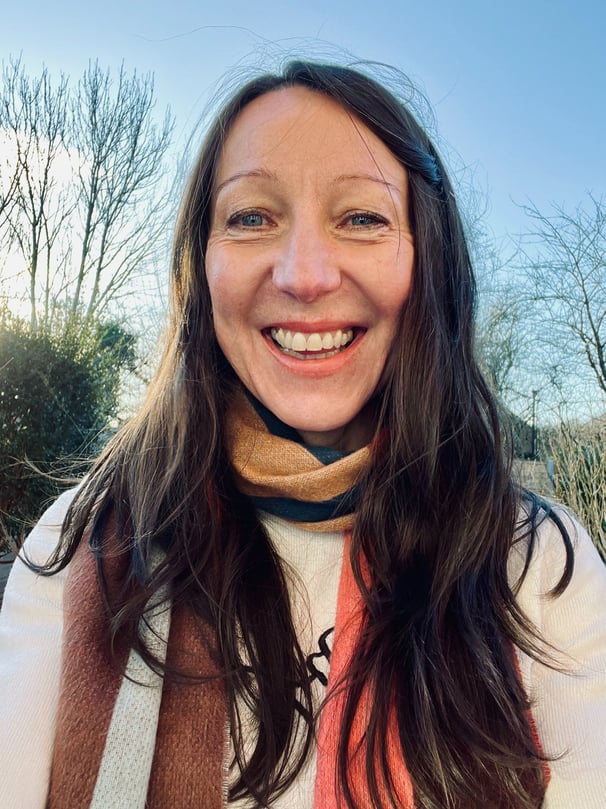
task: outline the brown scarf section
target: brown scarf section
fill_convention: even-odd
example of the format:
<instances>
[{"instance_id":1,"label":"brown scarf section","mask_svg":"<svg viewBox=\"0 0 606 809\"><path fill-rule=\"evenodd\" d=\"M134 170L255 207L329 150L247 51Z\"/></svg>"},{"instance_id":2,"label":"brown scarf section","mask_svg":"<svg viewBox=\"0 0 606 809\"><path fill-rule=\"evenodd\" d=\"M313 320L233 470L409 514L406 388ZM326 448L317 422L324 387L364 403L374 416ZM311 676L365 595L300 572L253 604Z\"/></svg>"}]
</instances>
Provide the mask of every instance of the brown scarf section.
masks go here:
<instances>
[{"instance_id":1,"label":"brown scarf section","mask_svg":"<svg viewBox=\"0 0 606 809\"><path fill-rule=\"evenodd\" d=\"M126 666L127 650L120 650L113 666L108 655L105 610L98 585L93 555L83 541L72 560L64 597L65 624L61 691L48 805L48 809L87 809L91 803L116 700L122 681L120 669ZM227 726L225 696L209 651L208 639L189 609L178 607L172 610L167 662L198 676L209 676L208 682L194 686L167 683L163 689L146 809L222 809L225 805L223 792ZM110 558L106 565L108 581L119 581L124 572L124 560Z\"/></svg>"}]
</instances>

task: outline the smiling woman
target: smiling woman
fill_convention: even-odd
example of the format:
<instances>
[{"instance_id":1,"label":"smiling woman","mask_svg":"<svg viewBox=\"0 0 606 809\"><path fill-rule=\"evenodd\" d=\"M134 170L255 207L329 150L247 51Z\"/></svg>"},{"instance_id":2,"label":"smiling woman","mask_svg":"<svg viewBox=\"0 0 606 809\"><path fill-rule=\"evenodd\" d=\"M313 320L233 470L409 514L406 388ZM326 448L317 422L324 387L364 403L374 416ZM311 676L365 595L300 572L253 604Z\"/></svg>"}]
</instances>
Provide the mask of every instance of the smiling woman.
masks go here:
<instances>
[{"instance_id":1,"label":"smiling woman","mask_svg":"<svg viewBox=\"0 0 606 809\"><path fill-rule=\"evenodd\" d=\"M411 284L413 251L408 214L406 170L379 138L335 101L302 87L288 87L262 96L244 108L226 139L218 166L206 263L216 336L226 358L248 390L274 414L298 431L306 443L356 450L370 441L375 426L363 409L379 388L384 367Z\"/></svg>"},{"instance_id":2,"label":"smiling woman","mask_svg":"<svg viewBox=\"0 0 606 809\"><path fill-rule=\"evenodd\" d=\"M78 489L63 496L35 527L11 576L0 621L0 662L11 695L0 715L7 741L0 754L15 763L0 781L0 804L38 809L165 809L269 807L279 809L602 809L606 785L606 735L586 731L606 723L606 571L586 534L568 515L513 483L495 403L474 359L474 278L456 201L446 171L425 131L394 93L358 70L293 61L281 73L254 78L229 99L208 130L183 198L174 239L171 318L163 358L142 410L110 442Z\"/></svg>"}]
</instances>

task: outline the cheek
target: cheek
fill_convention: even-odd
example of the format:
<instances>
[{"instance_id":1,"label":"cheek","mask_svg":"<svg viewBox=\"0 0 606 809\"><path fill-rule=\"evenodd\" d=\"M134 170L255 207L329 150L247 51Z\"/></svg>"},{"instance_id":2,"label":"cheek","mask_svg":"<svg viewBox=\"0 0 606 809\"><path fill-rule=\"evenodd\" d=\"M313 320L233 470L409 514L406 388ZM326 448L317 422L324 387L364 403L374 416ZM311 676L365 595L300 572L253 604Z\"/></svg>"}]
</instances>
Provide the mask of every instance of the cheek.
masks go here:
<instances>
[{"instance_id":1,"label":"cheek","mask_svg":"<svg viewBox=\"0 0 606 809\"><path fill-rule=\"evenodd\" d=\"M384 364L381 374L380 386L384 384L389 372L390 365L393 360L393 350L401 333L402 314L411 293L413 269L413 253L411 247L410 252L406 253L405 261L400 260L395 268L392 264L391 271L384 275L379 286L380 294L377 303L382 313L383 329L383 336Z\"/></svg>"},{"instance_id":2,"label":"cheek","mask_svg":"<svg viewBox=\"0 0 606 809\"><path fill-rule=\"evenodd\" d=\"M404 265L397 266L389 271L381 274L376 286L376 298L377 304L384 317L395 322L399 321L400 314L409 297L412 285L412 255Z\"/></svg>"},{"instance_id":3,"label":"cheek","mask_svg":"<svg viewBox=\"0 0 606 809\"><path fill-rule=\"evenodd\" d=\"M229 266L221 255L221 251L209 249L207 253L206 268L206 276L213 312L213 317L217 326L217 320L221 320L238 310L238 290L233 278L229 271Z\"/></svg>"},{"instance_id":4,"label":"cheek","mask_svg":"<svg viewBox=\"0 0 606 809\"><path fill-rule=\"evenodd\" d=\"M221 262L216 250L209 245L207 248L205 259L205 274L208 287L211 298L214 304L221 278Z\"/></svg>"},{"instance_id":5,"label":"cheek","mask_svg":"<svg viewBox=\"0 0 606 809\"><path fill-rule=\"evenodd\" d=\"M218 344L229 361L230 342L227 338L229 333L233 330L230 321L230 313L234 312L230 303L228 291L228 285L224 284L221 272L219 271L216 262L208 263L206 273L206 277L210 298L214 331Z\"/></svg>"},{"instance_id":6,"label":"cheek","mask_svg":"<svg viewBox=\"0 0 606 809\"><path fill-rule=\"evenodd\" d=\"M220 250L210 248L207 252L206 278L210 296L215 337L225 357L237 373L241 373L242 334L246 309L246 287L238 283L238 275L230 270L230 263L226 261Z\"/></svg>"}]
</instances>

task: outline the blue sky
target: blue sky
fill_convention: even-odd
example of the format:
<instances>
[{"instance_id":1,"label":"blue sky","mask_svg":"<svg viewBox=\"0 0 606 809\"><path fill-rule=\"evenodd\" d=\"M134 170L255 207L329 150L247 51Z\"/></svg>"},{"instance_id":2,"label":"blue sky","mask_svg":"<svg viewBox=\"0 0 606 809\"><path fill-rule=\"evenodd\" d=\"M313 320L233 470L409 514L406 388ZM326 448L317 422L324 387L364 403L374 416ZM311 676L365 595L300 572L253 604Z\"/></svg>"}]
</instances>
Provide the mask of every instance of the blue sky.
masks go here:
<instances>
[{"instance_id":1,"label":"blue sky","mask_svg":"<svg viewBox=\"0 0 606 809\"><path fill-rule=\"evenodd\" d=\"M29 73L37 71L43 62L54 75L62 71L76 80L90 59L98 58L102 65L117 69L123 59L127 68L154 72L159 106L170 105L177 118L177 137L184 141L200 115L216 81L255 50L258 64L265 50L315 54L343 49L359 57L389 62L407 73L426 93L434 109L441 139L453 162L468 166L473 180L488 196L488 222L497 237L523 229L525 219L517 206L530 200L546 210L552 201L574 208L590 190L599 195L606 190L606 42L606 4L601 0L511 0L507 3L494 0L425 0L365 0L309 0L303 3L239 0L221 2L105 0L101 3L20 1L4 4L0 34L1 58L21 54Z\"/></svg>"}]
</instances>

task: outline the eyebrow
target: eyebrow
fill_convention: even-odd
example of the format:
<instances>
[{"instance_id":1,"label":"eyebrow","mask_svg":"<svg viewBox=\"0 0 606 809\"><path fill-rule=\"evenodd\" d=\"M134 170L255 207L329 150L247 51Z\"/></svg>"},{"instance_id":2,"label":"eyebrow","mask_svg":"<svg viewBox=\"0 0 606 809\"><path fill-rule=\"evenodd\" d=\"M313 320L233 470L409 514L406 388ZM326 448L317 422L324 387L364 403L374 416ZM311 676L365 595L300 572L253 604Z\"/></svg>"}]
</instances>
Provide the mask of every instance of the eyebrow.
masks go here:
<instances>
[{"instance_id":1,"label":"eyebrow","mask_svg":"<svg viewBox=\"0 0 606 809\"><path fill-rule=\"evenodd\" d=\"M277 181L278 179L274 173L262 168L257 169L243 170L232 175L218 185L215 190L215 194L217 194L228 185L240 179L252 177Z\"/></svg>"},{"instance_id":2,"label":"eyebrow","mask_svg":"<svg viewBox=\"0 0 606 809\"><path fill-rule=\"evenodd\" d=\"M400 194L403 190L397 185L388 181L382 177L378 177L372 174L360 173L350 174L340 175L335 178L335 182L345 182L353 180L365 180L377 183L395 191Z\"/></svg>"}]
</instances>

